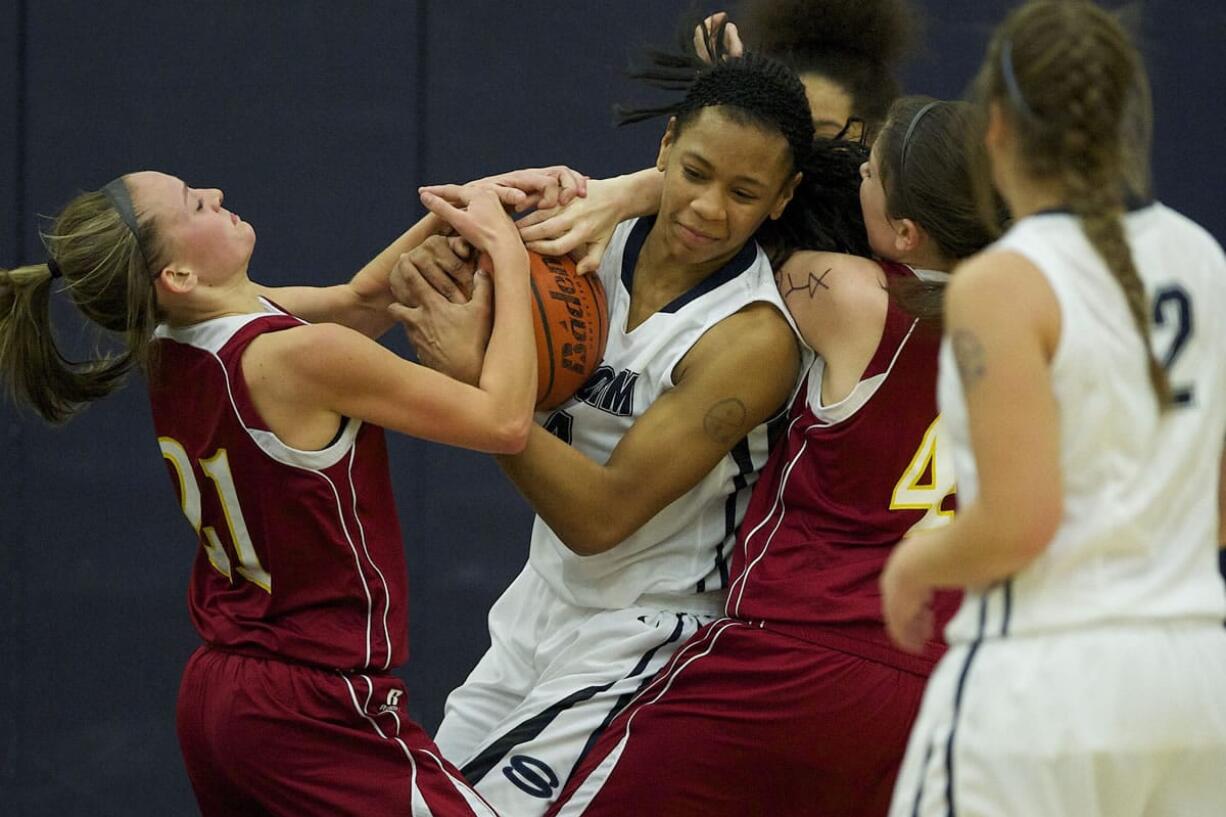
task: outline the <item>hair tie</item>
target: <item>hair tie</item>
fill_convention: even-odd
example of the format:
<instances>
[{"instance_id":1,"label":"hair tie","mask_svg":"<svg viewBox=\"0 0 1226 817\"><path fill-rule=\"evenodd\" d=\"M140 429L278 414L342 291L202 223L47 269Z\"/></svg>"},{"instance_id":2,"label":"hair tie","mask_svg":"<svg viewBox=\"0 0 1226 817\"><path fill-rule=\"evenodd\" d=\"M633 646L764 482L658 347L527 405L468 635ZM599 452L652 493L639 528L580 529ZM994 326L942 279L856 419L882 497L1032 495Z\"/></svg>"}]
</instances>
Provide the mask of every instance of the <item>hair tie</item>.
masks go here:
<instances>
[{"instance_id":1,"label":"hair tie","mask_svg":"<svg viewBox=\"0 0 1226 817\"><path fill-rule=\"evenodd\" d=\"M63 275L62 270L59 265L53 257L47 257L46 264L50 273L50 279L54 280L62 277Z\"/></svg>"},{"instance_id":2,"label":"hair tie","mask_svg":"<svg viewBox=\"0 0 1226 817\"><path fill-rule=\"evenodd\" d=\"M135 240L140 254L148 272L152 275L151 266L142 246L139 235L139 226L129 191L121 176L114 179L106 184L101 191L118 213Z\"/></svg>"},{"instance_id":3,"label":"hair tie","mask_svg":"<svg viewBox=\"0 0 1226 817\"><path fill-rule=\"evenodd\" d=\"M1002 45L1001 54L1001 66L1004 83L1009 97L1014 106L1024 115L1032 120L1038 118L1025 99L1015 74L1012 57L1012 45L1011 40L1005 39Z\"/></svg>"},{"instance_id":4,"label":"hair tie","mask_svg":"<svg viewBox=\"0 0 1226 817\"><path fill-rule=\"evenodd\" d=\"M909 152L913 135L921 119L940 103L938 99L926 104L918 110L912 119L905 133L901 151L900 168L900 172L905 172Z\"/></svg>"}]
</instances>

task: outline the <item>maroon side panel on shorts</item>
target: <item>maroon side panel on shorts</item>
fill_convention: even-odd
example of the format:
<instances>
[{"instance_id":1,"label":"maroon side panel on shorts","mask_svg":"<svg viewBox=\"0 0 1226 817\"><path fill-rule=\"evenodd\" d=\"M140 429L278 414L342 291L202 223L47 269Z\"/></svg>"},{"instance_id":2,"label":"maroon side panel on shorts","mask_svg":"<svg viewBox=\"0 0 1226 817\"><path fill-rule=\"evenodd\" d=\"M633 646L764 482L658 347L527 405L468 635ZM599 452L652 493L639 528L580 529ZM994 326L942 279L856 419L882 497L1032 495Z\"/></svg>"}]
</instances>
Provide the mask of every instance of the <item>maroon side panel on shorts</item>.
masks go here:
<instances>
[{"instance_id":1,"label":"maroon side panel on shorts","mask_svg":"<svg viewBox=\"0 0 1226 817\"><path fill-rule=\"evenodd\" d=\"M885 815L910 726L919 706L925 679L921 676L730 619L720 619L697 633L647 688L609 726L577 769L548 815L582 814L586 817L649 815L653 817L801 817L879 817Z\"/></svg>"}]
</instances>

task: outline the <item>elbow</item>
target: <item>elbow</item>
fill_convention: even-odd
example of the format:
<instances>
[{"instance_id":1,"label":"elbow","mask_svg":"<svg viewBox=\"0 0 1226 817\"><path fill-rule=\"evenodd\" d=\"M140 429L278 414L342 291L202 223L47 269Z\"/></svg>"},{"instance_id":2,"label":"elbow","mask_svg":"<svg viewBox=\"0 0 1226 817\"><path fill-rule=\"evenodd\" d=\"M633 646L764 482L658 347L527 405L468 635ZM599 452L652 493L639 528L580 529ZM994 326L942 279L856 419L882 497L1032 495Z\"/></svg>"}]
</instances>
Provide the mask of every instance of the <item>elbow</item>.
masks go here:
<instances>
[{"instance_id":1,"label":"elbow","mask_svg":"<svg viewBox=\"0 0 1226 817\"><path fill-rule=\"evenodd\" d=\"M531 413L518 417L500 423L493 436L490 447L490 453L504 455L514 455L522 453L526 449L533 422Z\"/></svg>"},{"instance_id":2,"label":"elbow","mask_svg":"<svg viewBox=\"0 0 1226 817\"><path fill-rule=\"evenodd\" d=\"M595 556L613 549L632 534L634 530L625 530L620 526L598 514L590 514L577 525L573 526L564 533L555 530L563 544L573 553L581 557Z\"/></svg>"}]
</instances>

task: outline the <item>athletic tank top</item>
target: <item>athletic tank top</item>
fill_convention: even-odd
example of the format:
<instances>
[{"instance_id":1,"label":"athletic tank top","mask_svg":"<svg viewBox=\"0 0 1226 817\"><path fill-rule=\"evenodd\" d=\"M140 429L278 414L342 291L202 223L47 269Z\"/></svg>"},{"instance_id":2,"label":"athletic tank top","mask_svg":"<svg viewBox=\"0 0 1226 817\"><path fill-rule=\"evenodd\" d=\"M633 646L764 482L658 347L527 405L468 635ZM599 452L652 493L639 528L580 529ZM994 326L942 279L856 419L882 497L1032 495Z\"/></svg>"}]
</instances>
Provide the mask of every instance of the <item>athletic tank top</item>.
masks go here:
<instances>
[{"instance_id":1,"label":"athletic tank top","mask_svg":"<svg viewBox=\"0 0 1226 817\"><path fill-rule=\"evenodd\" d=\"M710 328L754 302L769 303L787 316L765 253L751 241L727 264L630 331L626 331L635 264L655 219L646 218L624 222L616 228L598 272L608 297L610 329L604 357L596 373L574 398L541 420L546 427L594 461L603 464L632 425L661 395L674 387L672 375L674 367ZM617 546L598 555L580 557L570 551L539 516L534 521L529 562L561 597L580 606L610 609L626 607L645 595L719 594L727 587L729 559L737 525L743 516L751 488L768 454L768 423L755 428L699 482Z\"/></svg>"},{"instance_id":2,"label":"athletic tank top","mask_svg":"<svg viewBox=\"0 0 1226 817\"><path fill-rule=\"evenodd\" d=\"M792 405L786 434L777 444L753 492L733 560L727 614L810 641L918 673L927 673L944 648L932 642L921 657L902 652L892 645L884 629L878 580L885 562L896 543L910 530L946 524L954 513L955 487L952 457L945 447L936 406L936 377L940 327L917 320L890 301L879 345L860 381L847 397L832 405L823 405L821 395L824 361L817 357ZM936 603L938 620L945 622L954 611L960 594L941 593ZM893 262L880 262L888 278L913 277L918 273Z\"/></svg>"},{"instance_id":3,"label":"athletic tank top","mask_svg":"<svg viewBox=\"0 0 1226 817\"><path fill-rule=\"evenodd\" d=\"M1051 363L1051 384L1059 407L1063 517L1045 552L1014 576L985 590L970 593L946 632L951 642L1116 623L1183 619L1219 622L1226 616L1226 590L1217 568L1218 477L1226 423L1226 260L1219 245L1200 227L1159 203L1127 214L1124 229L1150 302L1153 350L1167 368L1177 405L1161 413L1152 392L1142 343L1122 291L1072 215L1057 211L1021 219L992 249L1022 254L1042 272L1060 305L1061 335ZM961 501L965 507L976 500L977 480L962 389L949 343L941 348L940 401L954 448Z\"/></svg>"},{"instance_id":4,"label":"athletic tank top","mask_svg":"<svg viewBox=\"0 0 1226 817\"><path fill-rule=\"evenodd\" d=\"M155 333L156 363L150 377L153 419L169 475L200 544L190 582L189 609L194 626L207 643L239 652L343 670L387 670L407 658L407 578L382 428L346 419L333 443L320 451L298 451L279 440L255 410L240 366L244 350L259 335L303 325L301 320L268 306L268 313L222 317L186 327L159 326Z\"/></svg>"}]
</instances>

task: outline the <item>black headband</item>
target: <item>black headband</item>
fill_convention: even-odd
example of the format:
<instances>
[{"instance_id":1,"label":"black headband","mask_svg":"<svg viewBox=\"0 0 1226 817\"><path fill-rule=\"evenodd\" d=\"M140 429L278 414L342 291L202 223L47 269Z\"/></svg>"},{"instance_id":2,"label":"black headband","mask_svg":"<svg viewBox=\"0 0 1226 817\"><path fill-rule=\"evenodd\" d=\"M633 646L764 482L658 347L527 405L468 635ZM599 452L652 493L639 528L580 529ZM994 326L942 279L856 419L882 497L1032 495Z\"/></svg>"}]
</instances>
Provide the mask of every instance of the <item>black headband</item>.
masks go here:
<instances>
[{"instance_id":1,"label":"black headband","mask_svg":"<svg viewBox=\"0 0 1226 817\"><path fill-rule=\"evenodd\" d=\"M132 234L146 268L152 276L151 266L142 246L139 235L139 226L129 191L122 177L117 177L105 185L101 191L118 213L124 223Z\"/></svg>"},{"instance_id":2,"label":"black headband","mask_svg":"<svg viewBox=\"0 0 1226 817\"><path fill-rule=\"evenodd\" d=\"M1012 42L1008 39L1004 39L1001 50L1001 66L1002 74L1007 93L1014 106L1025 116L1033 120L1038 118L1025 99L1015 74L1012 57Z\"/></svg>"},{"instance_id":3,"label":"black headband","mask_svg":"<svg viewBox=\"0 0 1226 817\"><path fill-rule=\"evenodd\" d=\"M907 159L911 144L913 135L921 119L940 103L938 99L926 104L918 110L912 119L905 133L901 150L900 171L905 173L907 163Z\"/></svg>"},{"instance_id":4,"label":"black headband","mask_svg":"<svg viewBox=\"0 0 1226 817\"><path fill-rule=\"evenodd\" d=\"M46 263L50 273L50 278L53 280L62 277L62 271L55 259L49 256Z\"/></svg>"}]
</instances>

